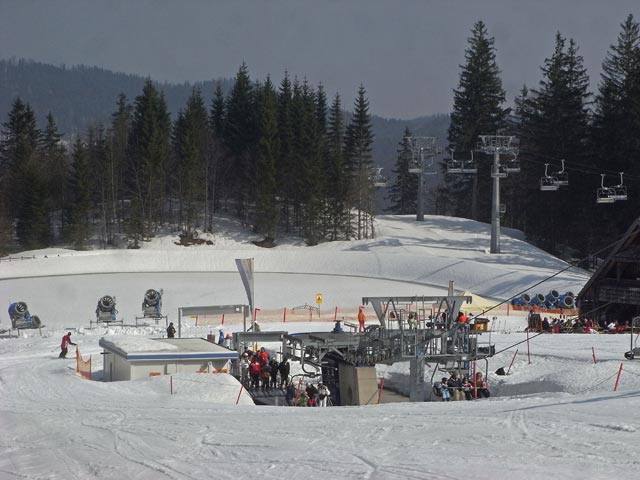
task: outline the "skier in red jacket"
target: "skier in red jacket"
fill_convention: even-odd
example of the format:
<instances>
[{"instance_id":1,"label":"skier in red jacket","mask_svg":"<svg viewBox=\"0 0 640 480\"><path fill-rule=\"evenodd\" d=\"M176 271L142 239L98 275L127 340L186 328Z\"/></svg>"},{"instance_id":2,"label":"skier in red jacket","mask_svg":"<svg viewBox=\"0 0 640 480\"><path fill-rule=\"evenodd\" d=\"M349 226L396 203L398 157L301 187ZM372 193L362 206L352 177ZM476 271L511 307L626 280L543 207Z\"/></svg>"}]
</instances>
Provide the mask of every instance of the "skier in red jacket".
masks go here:
<instances>
[{"instance_id":1,"label":"skier in red jacket","mask_svg":"<svg viewBox=\"0 0 640 480\"><path fill-rule=\"evenodd\" d=\"M59 356L59 358L66 358L66 357L68 350L68 344L72 345L77 346L77 344L72 342L71 339L71 332L69 332L64 336L63 336L61 344L61 352Z\"/></svg>"}]
</instances>

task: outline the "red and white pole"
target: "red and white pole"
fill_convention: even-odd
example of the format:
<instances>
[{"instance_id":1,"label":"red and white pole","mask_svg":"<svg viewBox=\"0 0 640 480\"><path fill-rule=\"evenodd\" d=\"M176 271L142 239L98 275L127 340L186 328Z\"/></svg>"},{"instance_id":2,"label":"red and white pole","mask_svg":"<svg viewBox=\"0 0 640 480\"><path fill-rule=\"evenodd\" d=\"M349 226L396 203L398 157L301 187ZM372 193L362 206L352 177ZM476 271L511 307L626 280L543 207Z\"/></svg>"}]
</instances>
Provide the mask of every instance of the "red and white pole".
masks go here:
<instances>
[{"instance_id":1,"label":"red and white pole","mask_svg":"<svg viewBox=\"0 0 640 480\"><path fill-rule=\"evenodd\" d=\"M623 367L623 363L621 363L619 368L619 372L618 372L613 392L617 391L620 377L622 372Z\"/></svg>"}]
</instances>

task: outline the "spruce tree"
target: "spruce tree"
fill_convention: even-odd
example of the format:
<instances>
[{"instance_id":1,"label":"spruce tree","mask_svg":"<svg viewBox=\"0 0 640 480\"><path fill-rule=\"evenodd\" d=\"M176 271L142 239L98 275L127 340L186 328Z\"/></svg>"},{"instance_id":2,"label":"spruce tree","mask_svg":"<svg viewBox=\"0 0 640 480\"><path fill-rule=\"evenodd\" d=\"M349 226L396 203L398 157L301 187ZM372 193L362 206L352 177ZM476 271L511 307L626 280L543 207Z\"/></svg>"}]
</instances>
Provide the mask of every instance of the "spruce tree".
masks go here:
<instances>
[{"instance_id":1,"label":"spruce tree","mask_svg":"<svg viewBox=\"0 0 640 480\"><path fill-rule=\"evenodd\" d=\"M357 239L368 238L373 235L373 188L371 176L373 165L371 152L374 137L369 110L369 102L366 98L366 92L362 84L359 88L353 114L345 131L345 147L344 151L346 166L350 176L350 202L356 210L356 221L355 234ZM349 233L349 238L354 234L352 227Z\"/></svg>"},{"instance_id":2,"label":"spruce tree","mask_svg":"<svg viewBox=\"0 0 640 480\"><path fill-rule=\"evenodd\" d=\"M348 181L344 156L344 116L342 108L340 95L336 93L329 112L327 135L328 163L326 169L326 190L328 198L328 207L327 212L330 222L330 231L329 236L330 240L337 240L345 237L348 227L349 218L347 205Z\"/></svg>"},{"instance_id":3,"label":"spruce tree","mask_svg":"<svg viewBox=\"0 0 640 480\"><path fill-rule=\"evenodd\" d=\"M254 92L254 88L251 83L247 65L243 63L237 73L227 103L224 141L230 155L230 159L232 163L230 180L233 187L237 214L247 221L249 210L250 189L254 187L255 177L255 160L253 156L256 142L256 126Z\"/></svg>"},{"instance_id":4,"label":"spruce tree","mask_svg":"<svg viewBox=\"0 0 640 480\"><path fill-rule=\"evenodd\" d=\"M500 77L500 71L496 62L496 51L494 45L494 38L489 36L485 25L481 20L474 24L471 36L468 40L469 47L465 52L465 63L462 67L458 88L454 90L454 105L448 135L449 146L460 156L467 157L469 152L475 149L480 135L494 135L504 126L506 111L502 106L505 100L505 94ZM452 194L450 198L453 202L453 210L456 215L487 222L491 219L491 181L490 172L493 159L482 155L476 155L478 166L478 173L473 176L449 174L444 178Z\"/></svg>"},{"instance_id":5,"label":"spruce tree","mask_svg":"<svg viewBox=\"0 0 640 480\"><path fill-rule=\"evenodd\" d=\"M138 239L147 237L151 231L157 227L163 218L164 195L167 183L169 154L170 122L169 115L164 97L148 79L140 96L136 97L130 134L128 155L129 163L128 189L132 199L132 206L130 216L129 232L135 243Z\"/></svg>"},{"instance_id":6,"label":"spruce tree","mask_svg":"<svg viewBox=\"0 0 640 480\"><path fill-rule=\"evenodd\" d=\"M71 171L69 179L69 186L70 200L69 205L70 227L71 234L70 239L76 249L82 249L86 247L86 243L89 237L89 226L90 228L89 216L91 207L92 183L92 178L87 148L81 138L77 138L73 146Z\"/></svg>"},{"instance_id":7,"label":"spruce tree","mask_svg":"<svg viewBox=\"0 0 640 480\"><path fill-rule=\"evenodd\" d=\"M116 105L116 109L111 116L111 122L108 134L108 150L107 163L106 167L109 181L108 196L108 202L111 215L115 223L115 227L118 232L122 231L123 214L124 215L122 204L123 194L125 190L125 176L127 172L128 158L128 145L132 119L132 108L125 95L121 93L118 97Z\"/></svg>"},{"instance_id":8,"label":"spruce tree","mask_svg":"<svg viewBox=\"0 0 640 480\"><path fill-rule=\"evenodd\" d=\"M188 238L192 238L198 222L197 214L203 202L206 206L208 202L208 160L210 141L210 136L208 116L200 90L194 88L184 111L179 116L175 129L175 141L174 145L177 171L180 179L180 197L183 214L181 227L184 234Z\"/></svg>"},{"instance_id":9,"label":"spruce tree","mask_svg":"<svg viewBox=\"0 0 640 480\"><path fill-rule=\"evenodd\" d=\"M42 150L45 170L48 172L48 189L50 197L50 205L52 209L52 219L57 217L57 232L63 232L65 228L64 215L67 194L66 189L68 170L68 161L67 152L62 142L63 135L59 131L53 116L50 111L46 118L46 125L42 135Z\"/></svg>"},{"instance_id":10,"label":"spruce tree","mask_svg":"<svg viewBox=\"0 0 640 480\"><path fill-rule=\"evenodd\" d=\"M565 159L570 172L569 187L553 192L539 192L539 179L544 173L544 162L525 165L521 179L527 184L522 188L530 190L523 214L527 216L526 235L538 245L554 254L562 254L562 248L572 246L582 253L588 252L595 233L586 220L590 217L594 207L593 180L587 172L591 172L586 145L588 130L588 106L589 102L588 81L582 58L577 52L577 46L572 39L566 47L566 41L558 32L553 55L546 60L542 68L543 76L538 89L532 91L528 107L528 117L522 128L526 142L521 148L526 157L548 160L556 169L560 169L560 160Z\"/></svg>"},{"instance_id":11,"label":"spruce tree","mask_svg":"<svg viewBox=\"0 0 640 480\"><path fill-rule=\"evenodd\" d=\"M277 177L280 185L278 189L283 200L282 213L284 224L285 232L290 233L292 225L292 215L294 200L295 173L293 156L294 154L294 138L292 110L293 100L293 87L286 70L284 77L280 84L278 95L278 124L279 146L279 157L276 165Z\"/></svg>"},{"instance_id":12,"label":"spruce tree","mask_svg":"<svg viewBox=\"0 0 640 480\"><path fill-rule=\"evenodd\" d=\"M602 66L603 71L596 100L596 106L593 124L592 149L596 154L595 161L599 171L612 173L610 183L618 183L615 172L622 172L631 177L640 177L640 168L636 159L640 156L640 80L640 25L630 14L621 26L621 30L616 44L611 46ZM608 208L608 214L600 219L600 226L614 237L622 235L628 227L630 221L637 217L640 206L640 195L635 191L630 191L629 201L616 203L616 208Z\"/></svg>"},{"instance_id":13,"label":"spruce tree","mask_svg":"<svg viewBox=\"0 0 640 480\"><path fill-rule=\"evenodd\" d=\"M257 232L263 234L265 243L271 244L275 241L277 234L278 217L276 167L276 163L279 156L279 144L277 118L277 94L271 81L268 77L258 93L257 106L259 134L257 169L256 200L256 219L255 224Z\"/></svg>"},{"instance_id":14,"label":"spruce tree","mask_svg":"<svg viewBox=\"0 0 640 480\"><path fill-rule=\"evenodd\" d=\"M394 170L392 171L395 176L395 180L389 189L389 198L391 201L390 212L401 215L416 214L417 200L418 178L416 174L409 173L409 168L412 158L412 151L409 139L412 135L410 129L406 126L402 139L399 143L398 153Z\"/></svg>"}]
</instances>

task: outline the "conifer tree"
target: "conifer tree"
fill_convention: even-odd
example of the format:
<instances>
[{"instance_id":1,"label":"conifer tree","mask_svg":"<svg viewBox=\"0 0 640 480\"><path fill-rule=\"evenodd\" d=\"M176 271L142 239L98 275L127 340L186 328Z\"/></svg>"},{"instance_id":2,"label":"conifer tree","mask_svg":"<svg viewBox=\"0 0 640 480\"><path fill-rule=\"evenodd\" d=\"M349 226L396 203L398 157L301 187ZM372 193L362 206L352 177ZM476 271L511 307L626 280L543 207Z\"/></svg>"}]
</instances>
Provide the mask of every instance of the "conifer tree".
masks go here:
<instances>
[{"instance_id":1,"label":"conifer tree","mask_svg":"<svg viewBox=\"0 0 640 480\"><path fill-rule=\"evenodd\" d=\"M276 163L276 168L279 185L278 189L283 200L282 213L284 224L285 232L290 233L292 225L292 213L294 201L295 170L293 157L294 153L293 136L294 138L292 113L293 95L293 87L286 71L284 77L280 84L278 95L278 123L279 145L279 157Z\"/></svg>"},{"instance_id":2,"label":"conifer tree","mask_svg":"<svg viewBox=\"0 0 640 480\"><path fill-rule=\"evenodd\" d=\"M132 203L129 233L133 236L134 243L140 238L144 238L162 221L165 189L167 183L169 152L170 120L165 101L163 96L154 86L149 79L145 84L142 94L136 97L131 128L128 154L129 164L129 191L132 197Z\"/></svg>"},{"instance_id":3,"label":"conifer tree","mask_svg":"<svg viewBox=\"0 0 640 480\"><path fill-rule=\"evenodd\" d=\"M258 92L257 108L258 112L259 136L257 170L256 199L256 231L265 236L265 242L271 244L275 241L277 233L278 216L276 172L276 164L279 154L279 144L277 118L277 94L271 81L269 77Z\"/></svg>"},{"instance_id":4,"label":"conifer tree","mask_svg":"<svg viewBox=\"0 0 640 480\"><path fill-rule=\"evenodd\" d=\"M86 242L89 236L89 217L91 206L91 173L87 149L81 138L77 138L73 146L71 172L69 179L69 192L70 196L69 209L71 235L70 239L76 249L82 249L86 247Z\"/></svg>"},{"instance_id":5,"label":"conifer tree","mask_svg":"<svg viewBox=\"0 0 640 480\"><path fill-rule=\"evenodd\" d=\"M328 197L328 217L330 221L330 240L337 240L344 237L348 229L349 218L347 204L348 183L344 155L344 121L340 95L336 93L329 112L327 139L328 161L326 169L326 189Z\"/></svg>"},{"instance_id":6,"label":"conifer tree","mask_svg":"<svg viewBox=\"0 0 640 480\"><path fill-rule=\"evenodd\" d=\"M569 187L555 192L540 192L538 188L540 178L544 172L543 161L525 167L522 177L529 190L529 197L523 214L527 216L526 235L547 251L558 254L562 253L561 248L571 245L582 253L586 253L595 233L585 220L593 209L593 189L589 176L585 172L589 170L589 160L586 149L586 141L588 133L588 104L589 100L588 81L582 58L577 52L577 46L572 39L566 47L566 41L558 32L553 55L546 60L542 68L543 76L538 89L532 91L528 107L528 117L522 128L525 142L522 149L524 154L530 158L547 159L559 170L560 159L565 159L568 166L581 166L571 170ZM537 173L531 172L532 167Z\"/></svg>"},{"instance_id":7,"label":"conifer tree","mask_svg":"<svg viewBox=\"0 0 640 480\"><path fill-rule=\"evenodd\" d=\"M465 52L465 63L462 67L458 88L454 90L454 105L448 135L449 146L459 155L467 157L469 152L475 149L480 134L495 135L504 125L506 113L502 106L505 100L505 92L502 87L499 69L496 62L496 51L494 45L494 38L489 36L485 25L481 20L474 24L471 36L468 40L469 47ZM454 204L454 214L461 216L487 222L491 219L491 183L490 170L493 159L482 155L476 155L478 166L478 173L473 176L451 174L446 176L445 180L451 193L450 199Z\"/></svg>"},{"instance_id":8,"label":"conifer tree","mask_svg":"<svg viewBox=\"0 0 640 480\"><path fill-rule=\"evenodd\" d=\"M347 170L350 175L350 198L351 204L356 210L356 221L355 234L357 239L369 238L369 231L373 237L372 221L373 217L373 188L371 176L373 165L371 151L374 136L369 111L369 102L365 96L366 92L362 84L359 89L353 113L345 133L345 147L344 152ZM354 229L350 228L349 237L353 234Z\"/></svg>"},{"instance_id":9,"label":"conifer tree","mask_svg":"<svg viewBox=\"0 0 640 480\"><path fill-rule=\"evenodd\" d=\"M226 105L224 96L220 82L217 83L210 110L209 119L209 125L211 137L210 153L208 161L209 180L210 188L210 204L208 208L209 215L207 229L208 231L212 231L213 225L213 213L219 208L223 198L228 198L231 192L229 185L228 177L230 171L228 162L225 161L227 157L224 141L224 131L226 119Z\"/></svg>"},{"instance_id":10,"label":"conifer tree","mask_svg":"<svg viewBox=\"0 0 640 480\"><path fill-rule=\"evenodd\" d=\"M52 209L52 220L54 212L56 214L59 231L63 232L65 227L64 216L64 212L66 200L66 189L68 170L68 163L67 152L62 142L63 135L59 131L53 116L50 111L46 117L46 125L42 135L42 149L44 166L48 174L48 189L50 197L50 205Z\"/></svg>"},{"instance_id":11,"label":"conifer tree","mask_svg":"<svg viewBox=\"0 0 640 480\"><path fill-rule=\"evenodd\" d=\"M389 190L389 198L392 203L390 209L391 213L403 215L416 213L418 181L417 175L409 173L409 168L412 158L412 151L409 139L412 135L410 129L406 126L402 139L399 143L398 154L393 172L395 175L395 180Z\"/></svg>"},{"instance_id":12,"label":"conifer tree","mask_svg":"<svg viewBox=\"0 0 640 480\"><path fill-rule=\"evenodd\" d=\"M128 158L128 145L132 119L132 108L129 104L125 95L121 93L118 97L116 105L117 107L111 116L111 122L108 137L107 163L106 167L108 176L108 202L111 216L116 224L119 233L122 229L123 213L122 202L125 182L124 178L127 172Z\"/></svg>"},{"instance_id":13,"label":"conifer tree","mask_svg":"<svg viewBox=\"0 0 640 480\"><path fill-rule=\"evenodd\" d=\"M40 143L41 133L37 127L35 115L30 105L17 98L12 105L7 122L3 124L2 137L0 141L0 195L2 195L8 219L4 221L12 225L15 218L16 234L21 247L30 249L47 247L50 240L51 241L47 181L45 176L48 172L43 168L43 158L38 150Z\"/></svg>"},{"instance_id":14,"label":"conifer tree","mask_svg":"<svg viewBox=\"0 0 640 480\"><path fill-rule=\"evenodd\" d=\"M255 161L253 157L256 141L256 126L254 89L250 79L247 66L243 63L236 75L233 87L227 102L225 130L224 140L230 154L231 168L231 184L233 185L237 214L246 220L249 212L250 189L254 187L255 175Z\"/></svg>"},{"instance_id":15,"label":"conifer tree","mask_svg":"<svg viewBox=\"0 0 640 480\"><path fill-rule=\"evenodd\" d=\"M603 71L596 101L592 138L592 149L596 154L596 164L601 171L612 173L612 183L618 183L614 172L622 172L631 177L640 177L640 167L637 160L640 156L640 93L640 24L629 14L621 28L616 44L611 46L602 66ZM621 236L628 227L629 221L637 216L640 205L640 196L635 192L630 192L628 201L616 203L616 208L608 208L608 214L600 219L600 226L614 237Z\"/></svg>"},{"instance_id":16,"label":"conifer tree","mask_svg":"<svg viewBox=\"0 0 640 480\"><path fill-rule=\"evenodd\" d=\"M194 88L191 95L187 101L185 111L180 114L176 123L174 144L178 175L180 182L180 196L182 208L182 231L188 238L192 238L197 224L197 213L203 201L206 206L208 202L208 159L210 142L209 119L200 90Z\"/></svg>"}]
</instances>

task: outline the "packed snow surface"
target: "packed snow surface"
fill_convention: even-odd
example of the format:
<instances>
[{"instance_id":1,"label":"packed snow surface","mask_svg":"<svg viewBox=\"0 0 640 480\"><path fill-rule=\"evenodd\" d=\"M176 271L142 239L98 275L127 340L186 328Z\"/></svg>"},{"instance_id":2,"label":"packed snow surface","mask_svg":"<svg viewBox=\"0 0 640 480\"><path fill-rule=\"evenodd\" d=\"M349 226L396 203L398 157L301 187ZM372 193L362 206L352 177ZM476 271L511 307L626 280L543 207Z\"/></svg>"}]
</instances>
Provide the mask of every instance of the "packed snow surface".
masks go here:
<instances>
[{"instance_id":1,"label":"packed snow surface","mask_svg":"<svg viewBox=\"0 0 640 480\"><path fill-rule=\"evenodd\" d=\"M148 339L162 336L165 324L135 325L144 292L149 288L163 288L163 310L174 323L180 306L247 303L234 258L255 258L256 307L266 309L313 304L316 293L323 293L323 307L344 306L357 308L363 296L443 294L452 279L457 291L466 290L499 302L520 292L579 291L589 275L527 244L519 233L503 230L501 255L488 255L489 226L458 218L430 217L419 223L408 217L379 217L376 239L306 247L292 239L273 249L258 249L241 228L228 221L222 233L210 236L213 246L178 247L174 238L159 238L138 251L73 251L61 249L22 253L36 258L0 264L0 328L9 326L6 308L11 301L26 301L32 314L38 314L46 326L41 332L21 330L19 338L0 335L0 479L241 479L326 478L349 479L585 479L636 478L638 465L640 386L640 363L622 360L630 345L629 335L548 334L526 337L523 316L501 313L490 323L497 354L476 367L488 373L491 399L457 402L394 403L356 407L296 408L254 406L234 378L226 375L181 374L131 382L102 382L101 337L126 335L131 348L143 348ZM76 376L74 358L57 359L61 338L68 330L84 358L92 357L93 381ZM122 324L89 328L98 299L106 294L115 296ZM399 363L377 369L386 387L408 393L408 364ZM287 322L264 319L262 330L330 331L332 322ZM221 328L226 332L242 330L242 323L199 325L189 317L182 322L182 336L202 337ZM429 364L426 375L443 376ZM493 374L502 366L510 375Z\"/></svg>"}]
</instances>

